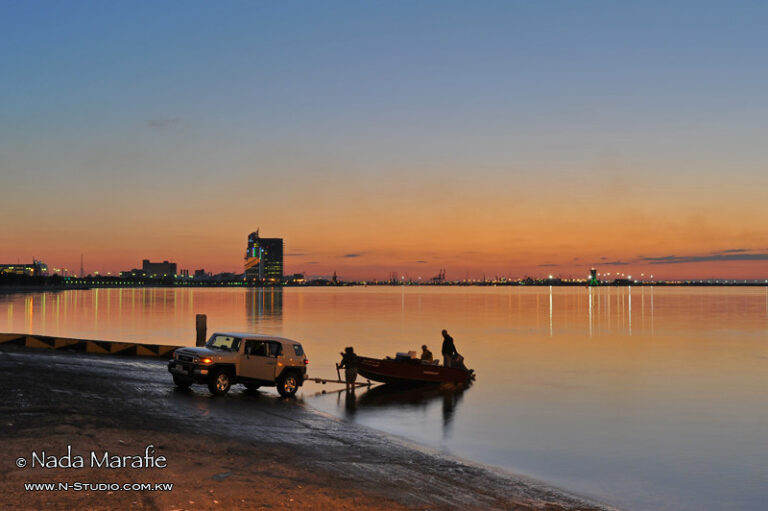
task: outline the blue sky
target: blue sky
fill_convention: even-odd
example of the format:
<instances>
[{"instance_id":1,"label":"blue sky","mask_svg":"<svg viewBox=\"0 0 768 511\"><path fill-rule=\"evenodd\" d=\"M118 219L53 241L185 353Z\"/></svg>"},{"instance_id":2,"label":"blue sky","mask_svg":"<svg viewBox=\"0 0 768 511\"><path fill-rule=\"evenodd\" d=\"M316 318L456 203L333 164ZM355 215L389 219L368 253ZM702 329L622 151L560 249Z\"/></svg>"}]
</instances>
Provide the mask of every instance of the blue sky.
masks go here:
<instances>
[{"instance_id":1,"label":"blue sky","mask_svg":"<svg viewBox=\"0 0 768 511\"><path fill-rule=\"evenodd\" d=\"M7 209L26 210L31 196L46 198L35 211L56 217L66 237L108 265L120 254L139 257L140 232L153 231L152 255L181 258L193 249L181 242L198 227L227 223L214 243L228 243L227 255L258 225L291 238L302 251L329 233L345 232L334 252L371 254L370 269L392 259L374 239L366 239L363 224L378 225L390 212L389 234L414 221L420 232L405 232L406 241L429 229L425 247L437 245L457 227L465 235L472 227L463 220L478 213L477 222L509 215L515 224L530 223L543 230L536 203L543 190L555 195L558 208L547 208L552 236L574 227L567 220L586 208L583 195L593 193L605 200L605 208L637 222L648 221L657 227L635 237L648 240L630 248L624 239L589 249L616 259L680 254L766 244L752 237L768 228L768 217L759 205L767 190L765 137L768 109L765 29L768 5L756 2L13 2L0 2L0 152ZM664 217L680 216L678 231L711 208L723 211L723 220L707 217L702 237L724 236L722 247L690 239L678 246L652 236ZM577 250L573 242L535 248L532 233L514 232L505 238L505 247L524 246L531 260L510 263L514 268ZM30 234L45 232L45 224L33 221L6 233L12 244L0 256L52 254ZM112 251L97 251L98 241L109 228L130 229L140 229ZM223 254L199 253L200 264L231 266L241 263ZM494 236L481 234L473 241L491 255L493 240L510 226L492 225ZM348 201L346 210L338 199L380 194L398 197L388 203ZM219 205L203 213L186 206L191 195ZM404 241L401 265L426 249ZM740 218L751 227L728 236L728 226ZM489 256L487 264L503 271L501 253ZM457 218L442 208L441 201L458 205ZM306 216L319 216L322 225L307 226ZM256 218L247 218L256 199L261 209ZM350 216L360 216L362 225L345 225ZM65 255L75 259L80 251L73 246ZM329 262L331 252L313 258Z\"/></svg>"}]
</instances>

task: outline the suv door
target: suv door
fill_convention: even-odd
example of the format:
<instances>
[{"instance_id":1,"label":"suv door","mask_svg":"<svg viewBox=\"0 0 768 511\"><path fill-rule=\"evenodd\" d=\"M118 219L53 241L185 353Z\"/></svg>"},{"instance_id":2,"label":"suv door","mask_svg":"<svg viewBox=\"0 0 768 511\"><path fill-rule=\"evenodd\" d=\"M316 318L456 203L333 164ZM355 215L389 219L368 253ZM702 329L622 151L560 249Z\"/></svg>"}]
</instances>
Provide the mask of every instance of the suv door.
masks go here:
<instances>
[{"instance_id":1,"label":"suv door","mask_svg":"<svg viewBox=\"0 0 768 511\"><path fill-rule=\"evenodd\" d=\"M274 381L275 375L277 358L271 355L270 348L270 341L258 340L246 340L244 353L240 363L240 372L242 377L268 381Z\"/></svg>"}]
</instances>

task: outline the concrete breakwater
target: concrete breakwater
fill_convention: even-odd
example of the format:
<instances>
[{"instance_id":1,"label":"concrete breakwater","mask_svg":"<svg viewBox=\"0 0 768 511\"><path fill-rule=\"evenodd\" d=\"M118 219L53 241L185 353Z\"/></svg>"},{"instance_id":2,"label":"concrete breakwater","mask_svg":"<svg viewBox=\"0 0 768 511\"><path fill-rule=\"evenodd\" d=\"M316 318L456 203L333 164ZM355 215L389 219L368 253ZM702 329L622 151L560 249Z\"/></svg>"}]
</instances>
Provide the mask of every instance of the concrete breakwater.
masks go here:
<instances>
[{"instance_id":1,"label":"concrete breakwater","mask_svg":"<svg viewBox=\"0 0 768 511\"><path fill-rule=\"evenodd\" d=\"M12 345L30 348L109 355L150 357L161 358L170 358L174 350L181 346L136 343L116 342L111 341L58 337L29 334L7 333L0 333L0 345Z\"/></svg>"}]
</instances>

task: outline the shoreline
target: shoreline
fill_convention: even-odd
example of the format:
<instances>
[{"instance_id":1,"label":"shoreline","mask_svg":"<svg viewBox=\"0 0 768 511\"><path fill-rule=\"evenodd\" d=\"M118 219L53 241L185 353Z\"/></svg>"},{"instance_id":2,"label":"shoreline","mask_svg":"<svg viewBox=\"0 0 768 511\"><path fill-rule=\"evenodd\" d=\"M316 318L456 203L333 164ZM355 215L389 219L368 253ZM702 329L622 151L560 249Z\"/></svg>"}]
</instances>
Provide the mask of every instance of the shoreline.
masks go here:
<instances>
[{"instance_id":1,"label":"shoreline","mask_svg":"<svg viewBox=\"0 0 768 511\"><path fill-rule=\"evenodd\" d=\"M178 392L168 385L161 361L119 360L88 356L2 347L0 379L11 397L0 406L6 418L0 436L14 441L2 469L2 492L20 509L109 508L113 505L135 509L230 509L245 506L249 509L289 508L302 509L427 509L604 510L613 509L499 469L445 456L401 438L328 415L300 401L282 400L267 393L235 393L222 399L195 392ZM68 442L74 451L88 451L91 447L125 453L151 443L168 458L168 469L144 471L91 469L19 469L11 465L14 458L28 456L31 448L61 450ZM176 485L172 492L116 492L108 496L98 492L24 492L22 482L58 481L76 471L90 481L153 482L171 481ZM112 371L130 365L126 381L114 381Z\"/></svg>"},{"instance_id":2,"label":"shoreline","mask_svg":"<svg viewBox=\"0 0 768 511\"><path fill-rule=\"evenodd\" d=\"M231 283L211 284L159 284L155 283L138 285L100 284L18 286L12 285L0 285L0 296L17 294L54 293L75 290L113 289L239 289L281 292L285 289L326 289L355 288L474 288L592 288L697 288L768 288L768 279L749 279L743 282L710 282L699 279L687 281L652 282L643 281L639 282L603 283L590 286L583 282L554 282L544 281L522 284L518 282L456 282L442 284L420 283L413 282L405 284L375 283L369 282L352 282L335 285L300 285L266 286L241 285L239 280L235 286Z\"/></svg>"},{"instance_id":3,"label":"shoreline","mask_svg":"<svg viewBox=\"0 0 768 511\"><path fill-rule=\"evenodd\" d=\"M614 510L535 481L490 467L443 455L436 455L425 449L378 432L373 433L402 448L418 452L425 460L407 462L410 467L364 469L360 461L344 462L313 460L306 464L302 461L303 454L282 445L262 445L241 440L194 433L106 427L82 428L75 423L89 418L74 416L64 423L45 428L44 440L39 428L30 428L23 436L0 434L0 438L13 438L13 444L7 451L10 461L22 457L30 460L32 451L42 457L63 456L69 452L84 459L84 468L76 469L35 467L24 471L1 468L4 501L13 503L13 509L155 509L192 510L236 509L385 510L454 510L475 508L524 511L533 510L558 511L607 511ZM91 466L89 456L142 455L150 444L168 460L166 469L105 469ZM59 484L64 481L69 484L110 485L110 491L29 492L22 488L27 482ZM428 487L406 482L407 471L428 469L426 461L444 466L449 472L440 478L427 476ZM169 484L175 485L171 492L149 491L134 492L120 491L114 486L134 483ZM358 467L362 473L351 474Z\"/></svg>"}]
</instances>

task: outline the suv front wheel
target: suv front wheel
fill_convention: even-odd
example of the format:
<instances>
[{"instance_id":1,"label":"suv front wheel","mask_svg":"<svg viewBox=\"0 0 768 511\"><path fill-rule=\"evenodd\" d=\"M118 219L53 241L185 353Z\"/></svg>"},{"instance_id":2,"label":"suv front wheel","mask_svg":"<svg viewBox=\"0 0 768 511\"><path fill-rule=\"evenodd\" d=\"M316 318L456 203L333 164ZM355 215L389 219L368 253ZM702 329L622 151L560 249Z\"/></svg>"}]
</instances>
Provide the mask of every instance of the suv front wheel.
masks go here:
<instances>
[{"instance_id":1,"label":"suv front wheel","mask_svg":"<svg viewBox=\"0 0 768 511\"><path fill-rule=\"evenodd\" d=\"M231 386L232 382L232 378L229 372L225 369L221 369L213 374L209 380L208 387L210 392L215 395L223 395L227 393Z\"/></svg>"},{"instance_id":2,"label":"suv front wheel","mask_svg":"<svg viewBox=\"0 0 768 511\"><path fill-rule=\"evenodd\" d=\"M173 377L174 384L181 389L187 389L191 386L193 382L191 379L180 376L174 374Z\"/></svg>"},{"instance_id":3,"label":"suv front wheel","mask_svg":"<svg viewBox=\"0 0 768 511\"><path fill-rule=\"evenodd\" d=\"M291 370L280 377L277 382L277 390L280 395L284 397L290 397L295 395L299 386L299 379L296 373Z\"/></svg>"}]
</instances>

